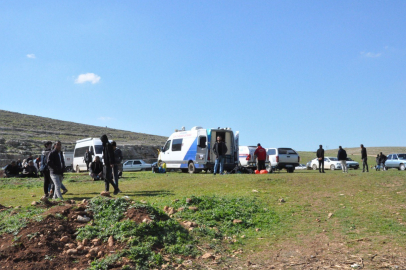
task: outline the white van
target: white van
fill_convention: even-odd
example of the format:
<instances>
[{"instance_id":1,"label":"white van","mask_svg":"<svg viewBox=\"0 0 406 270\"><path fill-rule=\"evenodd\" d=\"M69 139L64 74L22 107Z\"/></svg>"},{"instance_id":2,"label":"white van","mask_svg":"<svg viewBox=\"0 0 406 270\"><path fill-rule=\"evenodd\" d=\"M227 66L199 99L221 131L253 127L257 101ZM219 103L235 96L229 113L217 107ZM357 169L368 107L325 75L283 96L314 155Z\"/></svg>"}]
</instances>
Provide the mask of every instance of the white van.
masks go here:
<instances>
[{"instance_id":1,"label":"white van","mask_svg":"<svg viewBox=\"0 0 406 270\"><path fill-rule=\"evenodd\" d=\"M73 162L73 152L63 152L64 159L65 165L65 170L68 171L72 171L73 169L72 170L73 166L72 168Z\"/></svg>"},{"instance_id":2,"label":"white van","mask_svg":"<svg viewBox=\"0 0 406 270\"><path fill-rule=\"evenodd\" d=\"M103 148L101 140L98 138L88 138L76 141L76 143L73 155L73 161L72 168L78 173L81 171L86 171L87 169L86 163L85 163L84 158L87 148L91 154L92 152L93 158L92 158L94 161L95 156L99 156L101 161L102 160L102 156Z\"/></svg>"},{"instance_id":3,"label":"white van","mask_svg":"<svg viewBox=\"0 0 406 270\"><path fill-rule=\"evenodd\" d=\"M245 167L247 168L256 169L257 167L256 159L254 155L254 153L257 148L257 146L239 146L239 166ZM269 160L268 155L267 155L265 163L265 166L269 166Z\"/></svg>"},{"instance_id":4,"label":"white van","mask_svg":"<svg viewBox=\"0 0 406 270\"><path fill-rule=\"evenodd\" d=\"M162 160L166 163L167 169L180 169L184 172L195 173L200 172L203 170L213 170L215 161L215 156L212 149L216 141L217 136L221 136L225 142L228 149L224 165L224 169L228 171L232 170L238 163L238 155L239 133L238 131L234 133L230 128L206 129L197 126L188 131L183 128L179 131L176 130L168 139L166 143L159 153L158 160Z\"/></svg>"}]
</instances>

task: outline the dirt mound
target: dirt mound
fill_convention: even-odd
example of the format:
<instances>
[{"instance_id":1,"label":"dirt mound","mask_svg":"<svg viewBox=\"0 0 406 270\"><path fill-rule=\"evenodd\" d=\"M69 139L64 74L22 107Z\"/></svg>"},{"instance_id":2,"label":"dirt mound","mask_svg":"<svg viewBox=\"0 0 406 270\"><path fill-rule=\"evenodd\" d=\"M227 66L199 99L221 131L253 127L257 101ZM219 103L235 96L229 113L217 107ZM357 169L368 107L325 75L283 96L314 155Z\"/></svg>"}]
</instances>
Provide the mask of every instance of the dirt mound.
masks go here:
<instances>
[{"instance_id":1,"label":"dirt mound","mask_svg":"<svg viewBox=\"0 0 406 270\"><path fill-rule=\"evenodd\" d=\"M148 222L146 223L152 222L152 219L146 208L129 208L125 214L126 218L122 219L125 220L132 220L138 224ZM153 215L155 216L154 220L157 221L164 221L168 219L170 217L158 215Z\"/></svg>"},{"instance_id":2,"label":"dirt mound","mask_svg":"<svg viewBox=\"0 0 406 270\"><path fill-rule=\"evenodd\" d=\"M89 261L111 254L123 248L123 244L111 243L113 244L103 243L97 239L82 242L76 241L76 237L75 233L79 227L87 225L77 221L77 215L83 215L92 218L92 213L85 212L86 206L82 204L79 205L66 205L54 207L43 213L44 219L39 222L33 222L29 224L16 235L12 235L6 234L2 236L0 248L0 264L5 269L48 269L52 268L57 269L80 269L89 267Z\"/></svg>"}]
</instances>

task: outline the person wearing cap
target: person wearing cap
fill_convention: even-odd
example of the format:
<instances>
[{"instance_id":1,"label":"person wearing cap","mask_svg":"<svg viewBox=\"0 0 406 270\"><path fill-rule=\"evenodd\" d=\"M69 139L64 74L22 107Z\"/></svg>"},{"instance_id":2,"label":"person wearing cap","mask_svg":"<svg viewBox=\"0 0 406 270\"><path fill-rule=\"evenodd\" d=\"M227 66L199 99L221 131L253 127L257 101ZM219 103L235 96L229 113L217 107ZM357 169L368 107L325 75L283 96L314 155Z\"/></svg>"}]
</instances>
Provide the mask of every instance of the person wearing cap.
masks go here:
<instances>
[{"instance_id":1,"label":"person wearing cap","mask_svg":"<svg viewBox=\"0 0 406 270\"><path fill-rule=\"evenodd\" d=\"M89 152L89 149L86 149L86 153L84 155L84 160L86 164L87 168L87 171L89 171L89 166L91 162L92 164L93 157L91 152Z\"/></svg>"},{"instance_id":2,"label":"person wearing cap","mask_svg":"<svg viewBox=\"0 0 406 270\"><path fill-rule=\"evenodd\" d=\"M257 170L259 171L264 170L266 169L265 164L265 162L267 154L266 150L262 147L260 143L257 144L257 149L255 150L254 155L257 159Z\"/></svg>"},{"instance_id":3,"label":"person wearing cap","mask_svg":"<svg viewBox=\"0 0 406 270\"><path fill-rule=\"evenodd\" d=\"M215 176L218 170L218 167L220 167L220 171L219 172L222 176L224 167L225 156L228 150L226 145L221 136L217 136L217 140L213 147L213 153L215 154L216 158L214 168L214 174Z\"/></svg>"},{"instance_id":4,"label":"person wearing cap","mask_svg":"<svg viewBox=\"0 0 406 270\"><path fill-rule=\"evenodd\" d=\"M369 172L367 160L367 151L363 144L360 145L361 149L361 158L363 162L363 171L364 173L366 168L366 172Z\"/></svg>"}]
</instances>

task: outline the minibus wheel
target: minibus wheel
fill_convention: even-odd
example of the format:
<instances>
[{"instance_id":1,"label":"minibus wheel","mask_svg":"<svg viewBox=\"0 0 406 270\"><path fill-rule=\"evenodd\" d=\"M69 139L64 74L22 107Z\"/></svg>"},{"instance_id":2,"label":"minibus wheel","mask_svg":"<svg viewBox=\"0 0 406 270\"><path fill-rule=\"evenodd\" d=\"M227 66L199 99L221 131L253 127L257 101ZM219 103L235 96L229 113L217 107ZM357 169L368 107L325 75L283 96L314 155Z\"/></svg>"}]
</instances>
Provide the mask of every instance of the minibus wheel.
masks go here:
<instances>
[{"instance_id":1,"label":"minibus wheel","mask_svg":"<svg viewBox=\"0 0 406 270\"><path fill-rule=\"evenodd\" d=\"M193 162L190 162L188 166L188 172L192 174L196 172L195 166Z\"/></svg>"}]
</instances>

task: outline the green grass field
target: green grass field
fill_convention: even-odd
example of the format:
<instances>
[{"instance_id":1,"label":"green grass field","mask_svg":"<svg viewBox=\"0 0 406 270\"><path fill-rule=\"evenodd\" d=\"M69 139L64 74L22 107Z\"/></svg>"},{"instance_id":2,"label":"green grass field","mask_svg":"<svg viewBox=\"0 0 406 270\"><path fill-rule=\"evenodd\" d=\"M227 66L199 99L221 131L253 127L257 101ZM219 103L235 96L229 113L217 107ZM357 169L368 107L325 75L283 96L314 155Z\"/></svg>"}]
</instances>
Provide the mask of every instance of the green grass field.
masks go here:
<instances>
[{"instance_id":1,"label":"green grass field","mask_svg":"<svg viewBox=\"0 0 406 270\"><path fill-rule=\"evenodd\" d=\"M162 209L167 205L174 206L173 200L194 197L210 197L222 200L242 199L242 204L258 204L266 212L261 212L256 218L262 219L251 221L253 225L237 231L225 230L225 236L239 240L230 243L230 248L234 250L240 248L252 251L244 257L254 259L264 262L266 259L257 254L270 254L280 247L291 249L305 249L311 245L339 245L355 256L374 254L404 254L406 245L406 194L405 187L406 171L391 170L383 172L371 171L363 174L361 170L350 170L348 174L344 174L340 171L328 171L324 174L320 174L316 171L299 171L289 174L284 171L266 175L233 174L229 175L195 174L179 173L155 174L147 172L124 173L124 178L120 179L120 189L124 192L115 197L127 196L136 201L146 200L152 206ZM0 179L0 205L29 207L30 203L42 196L42 179ZM104 189L104 182L92 182L86 174L66 174L64 182L69 191L63 198L78 200L93 198ZM221 215L234 215L233 218L251 219L244 214L234 213L230 210ZM209 223L210 217L193 216L188 218L204 218ZM360 161L358 156L354 156L353 160ZM307 158L311 159L313 154L309 153Z\"/></svg>"}]
</instances>

